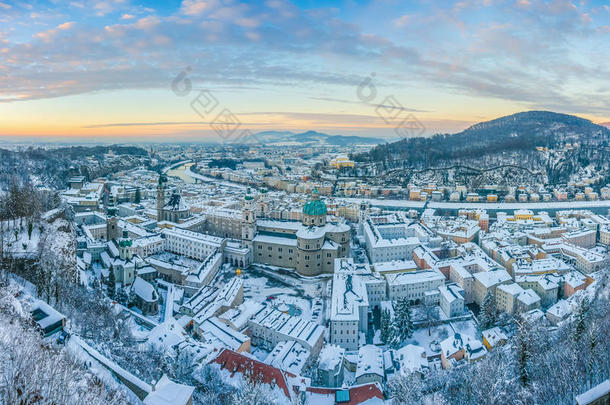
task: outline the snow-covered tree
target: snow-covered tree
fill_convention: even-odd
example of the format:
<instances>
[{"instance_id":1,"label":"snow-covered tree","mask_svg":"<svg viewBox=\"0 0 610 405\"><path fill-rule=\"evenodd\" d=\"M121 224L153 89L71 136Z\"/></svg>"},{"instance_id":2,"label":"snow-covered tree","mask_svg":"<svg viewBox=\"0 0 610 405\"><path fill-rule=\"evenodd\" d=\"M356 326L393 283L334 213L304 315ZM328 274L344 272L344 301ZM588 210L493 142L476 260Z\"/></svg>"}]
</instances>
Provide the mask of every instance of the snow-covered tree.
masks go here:
<instances>
[{"instance_id":1,"label":"snow-covered tree","mask_svg":"<svg viewBox=\"0 0 610 405\"><path fill-rule=\"evenodd\" d=\"M381 340L386 344L390 342L392 327L392 323L390 311L387 309L381 310L380 322Z\"/></svg>"},{"instance_id":2,"label":"snow-covered tree","mask_svg":"<svg viewBox=\"0 0 610 405\"><path fill-rule=\"evenodd\" d=\"M478 319L480 328L483 330L493 327L496 321L497 317L497 309L495 299L495 295L492 290L485 295L479 310Z\"/></svg>"},{"instance_id":3,"label":"snow-covered tree","mask_svg":"<svg viewBox=\"0 0 610 405\"><path fill-rule=\"evenodd\" d=\"M587 297L585 297L581 300L576 317L576 321L574 327L574 341L579 342L586 328L589 306L589 301Z\"/></svg>"},{"instance_id":4,"label":"snow-covered tree","mask_svg":"<svg viewBox=\"0 0 610 405\"><path fill-rule=\"evenodd\" d=\"M234 393L231 401L231 405L241 405L245 404L254 405L270 405L281 404L281 398L278 398L278 393L273 391L270 386L261 382L255 381L244 374L244 376L237 392Z\"/></svg>"},{"instance_id":5,"label":"snow-covered tree","mask_svg":"<svg viewBox=\"0 0 610 405\"><path fill-rule=\"evenodd\" d=\"M413 330L413 326L410 313L410 307L408 299L402 298L395 303L395 318L393 323L392 340L392 347L399 347L404 340L412 336Z\"/></svg>"},{"instance_id":6,"label":"snow-covered tree","mask_svg":"<svg viewBox=\"0 0 610 405\"><path fill-rule=\"evenodd\" d=\"M128 404L128 396L120 385L108 386L84 367L82 360L73 357L66 351L49 350L39 334L32 329L29 313L15 297L16 291L0 286L0 324L11 326L0 328L0 400L1 404L74 404L79 405Z\"/></svg>"},{"instance_id":7,"label":"snow-covered tree","mask_svg":"<svg viewBox=\"0 0 610 405\"><path fill-rule=\"evenodd\" d=\"M114 299L116 294L116 283L114 271L114 268L111 266L109 270L109 275L107 281L107 292L108 296L112 299Z\"/></svg>"},{"instance_id":8,"label":"snow-covered tree","mask_svg":"<svg viewBox=\"0 0 610 405\"><path fill-rule=\"evenodd\" d=\"M530 378L529 374L530 364L530 360L533 354L532 351L532 347L531 336L529 332L529 324L525 321L518 321L518 332L515 338L516 360L519 380L522 386L527 387L530 383Z\"/></svg>"}]
</instances>

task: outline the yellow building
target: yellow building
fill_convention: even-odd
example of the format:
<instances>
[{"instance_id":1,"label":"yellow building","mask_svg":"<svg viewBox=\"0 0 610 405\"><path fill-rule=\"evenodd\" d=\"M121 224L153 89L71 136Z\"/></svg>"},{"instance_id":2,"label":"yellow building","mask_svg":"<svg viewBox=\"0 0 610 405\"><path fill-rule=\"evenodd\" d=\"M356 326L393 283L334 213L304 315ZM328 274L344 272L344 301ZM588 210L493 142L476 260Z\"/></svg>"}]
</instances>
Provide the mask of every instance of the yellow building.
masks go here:
<instances>
[{"instance_id":1,"label":"yellow building","mask_svg":"<svg viewBox=\"0 0 610 405\"><path fill-rule=\"evenodd\" d=\"M517 210L514 212L514 216L515 220L532 220L534 219L533 215L533 211L529 210L521 209L523 210Z\"/></svg>"},{"instance_id":2,"label":"yellow building","mask_svg":"<svg viewBox=\"0 0 610 405\"><path fill-rule=\"evenodd\" d=\"M347 156L343 155L340 155L330 161L330 166L337 169L340 169L344 167L349 167L353 168L354 166L354 161L350 160Z\"/></svg>"}]
</instances>

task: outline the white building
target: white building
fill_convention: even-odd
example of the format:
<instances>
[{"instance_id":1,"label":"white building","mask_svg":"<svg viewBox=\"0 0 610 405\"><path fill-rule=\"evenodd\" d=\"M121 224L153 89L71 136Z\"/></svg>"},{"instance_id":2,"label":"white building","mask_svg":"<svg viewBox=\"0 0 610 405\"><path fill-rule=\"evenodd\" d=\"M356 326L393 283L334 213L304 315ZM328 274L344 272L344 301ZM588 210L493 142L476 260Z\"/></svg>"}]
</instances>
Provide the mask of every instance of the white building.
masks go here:
<instances>
[{"instance_id":1,"label":"white building","mask_svg":"<svg viewBox=\"0 0 610 405\"><path fill-rule=\"evenodd\" d=\"M360 231L365 240L367 252L372 263L389 262L397 260L410 260L414 249L418 246L421 240L427 241L430 236L424 232L421 226L412 225L410 220L402 213L393 213L377 216L371 216L362 220L360 224Z\"/></svg>"},{"instance_id":2,"label":"white building","mask_svg":"<svg viewBox=\"0 0 610 405\"><path fill-rule=\"evenodd\" d=\"M428 362L425 350L423 347L409 344L395 351L397 360L399 365L399 371L402 376L407 376L413 373L424 374L428 369Z\"/></svg>"},{"instance_id":3,"label":"white building","mask_svg":"<svg viewBox=\"0 0 610 405\"><path fill-rule=\"evenodd\" d=\"M182 229L176 228L171 229L166 229L162 232L165 238L165 250L195 259L199 260L203 260L211 254L217 251L223 252L226 243L226 239L222 238Z\"/></svg>"},{"instance_id":4,"label":"white building","mask_svg":"<svg viewBox=\"0 0 610 405\"><path fill-rule=\"evenodd\" d=\"M359 331L366 333L368 329L368 314L369 304L366 286L362 277L354 274L353 261L341 259L336 259L335 264L335 272L333 276L330 315L330 343L340 346L348 350L357 350L359 346Z\"/></svg>"},{"instance_id":5,"label":"white building","mask_svg":"<svg viewBox=\"0 0 610 405\"><path fill-rule=\"evenodd\" d=\"M497 271L481 272L473 274L475 280L474 281L473 289L474 300L479 306L487 294L491 292L495 294L496 287L500 284L509 283L512 281L511 277L506 270L495 270Z\"/></svg>"},{"instance_id":6,"label":"white building","mask_svg":"<svg viewBox=\"0 0 610 405\"><path fill-rule=\"evenodd\" d=\"M372 345L365 345L359 349L357 367L355 376L357 384L361 384L375 382L382 384L385 376L383 362L383 353L380 347Z\"/></svg>"},{"instance_id":7,"label":"white building","mask_svg":"<svg viewBox=\"0 0 610 405\"><path fill-rule=\"evenodd\" d=\"M419 302L424 300L426 292L434 290L445 283L445 278L441 272L437 270L421 270L412 272L385 275L388 287L388 299L395 301L404 298L414 302Z\"/></svg>"},{"instance_id":8,"label":"white building","mask_svg":"<svg viewBox=\"0 0 610 405\"><path fill-rule=\"evenodd\" d=\"M292 316L276 309L271 306L266 305L248 321L249 331L254 345L272 348L282 341L296 341L315 355L319 353L323 343L324 331L323 327L315 323L296 316Z\"/></svg>"},{"instance_id":9,"label":"white building","mask_svg":"<svg viewBox=\"0 0 610 405\"><path fill-rule=\"evenodd\" d=\"M329 387L340 387L343 381L344 375L344 363L345 349L337 345L326 344L320 352L318 359L318 368L321 380L322 380L322 385Z\"/></svg>"},{"instance_id":10,"label":"white building","mask_svg":"<svg viewBox=\"0 0 610 405\"><path fill-rule=\"evenodd\" d=\"M448 285L446 286L441 286L438 288L440 292L439 303L440 307L448 318L451 318L457 316L462 315L464 311L464 303L463 290L459 287L455 285Z\"/></svg>"}]
</instances>

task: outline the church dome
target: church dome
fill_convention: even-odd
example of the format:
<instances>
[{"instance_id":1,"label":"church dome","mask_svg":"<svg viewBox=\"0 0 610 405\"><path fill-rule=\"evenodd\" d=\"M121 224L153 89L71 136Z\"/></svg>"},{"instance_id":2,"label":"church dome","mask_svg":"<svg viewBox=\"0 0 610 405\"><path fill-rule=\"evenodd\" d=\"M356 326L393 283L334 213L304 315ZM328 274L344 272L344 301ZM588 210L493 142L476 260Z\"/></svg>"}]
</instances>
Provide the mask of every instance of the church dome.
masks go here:
<instances>
[{"instance_id":1,"label":"church dome","mask_svg":"<svg viewBox=\"0 0 610 405\"><path fill-rule=\"evenodd\" d=\"M306 215L316 216L321 215L327 215L327 209L326 204L322 201L318 199L308 201L303 208L303 214Z\"/></svg>"}]
</instances>

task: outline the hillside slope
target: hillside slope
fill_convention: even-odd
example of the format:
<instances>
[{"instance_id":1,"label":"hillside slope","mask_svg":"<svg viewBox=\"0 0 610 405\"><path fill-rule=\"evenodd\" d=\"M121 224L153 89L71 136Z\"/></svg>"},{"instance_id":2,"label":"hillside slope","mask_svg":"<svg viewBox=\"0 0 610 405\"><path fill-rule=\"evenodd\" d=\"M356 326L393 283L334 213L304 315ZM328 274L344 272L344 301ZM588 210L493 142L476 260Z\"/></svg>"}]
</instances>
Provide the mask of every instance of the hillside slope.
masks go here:
<instances>
[{"instance_id":1,"label":"hillside slope","mask_svg":"<svg viewBox=\"0 0 610 405\"><path fill-rule=\"evenodd\" d=\"M368 162L377 168L376 173L397 169L406 170L409 178L415 172L465 166L469 169L475 169L471 174L458 180L467 182L480 175L476 170L510 166L512 174L508 173L509 179L527 183L528 178L536 182L554 183L563 182L580 170L590 165L601 170L607 168L610 157L610 130L585 119L569 115L543 111L528 111L476 124L457 134L438 134L428 138L408 138L389 144L378 145L369 152L354 156L355 161ZM492 170L484 180L501 182L508 177L506 171L494 176ZM443 178L436 181L443 184Z\"/></svg>"}]
</instances>

